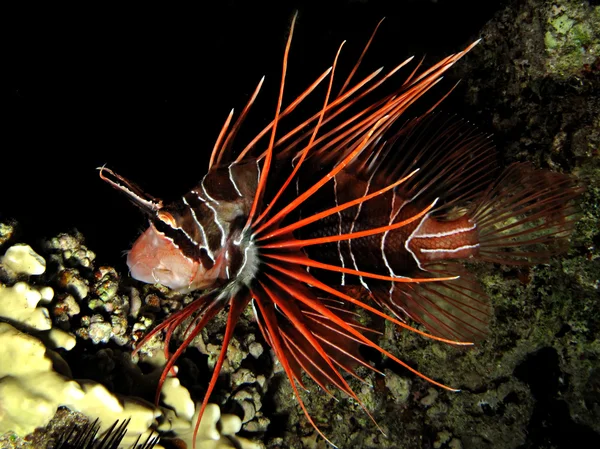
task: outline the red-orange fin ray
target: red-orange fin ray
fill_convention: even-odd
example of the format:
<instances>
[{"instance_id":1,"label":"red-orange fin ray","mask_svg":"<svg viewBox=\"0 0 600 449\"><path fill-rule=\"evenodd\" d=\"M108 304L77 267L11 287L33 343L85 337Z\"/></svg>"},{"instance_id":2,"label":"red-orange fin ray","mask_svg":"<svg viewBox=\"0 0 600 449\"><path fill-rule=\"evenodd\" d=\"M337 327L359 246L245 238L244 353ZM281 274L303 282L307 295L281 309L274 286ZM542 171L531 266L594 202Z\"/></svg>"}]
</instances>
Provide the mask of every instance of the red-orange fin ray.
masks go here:
<instances>
[{"instance_id":1,"label":"red-orange fin ray","mask_svg":"<svg viewBox=\"0 0 600 449\"><path fill-rule=\"evenodd\" d=\"M269 220L253 232L257 234L278 221L302 204L307 199L311 196L336 175L345 168L352 159L366 147L379 125L386 117L384 117L375 124L359 145L352 151L335 167L319 181L293 201L291 202L283 208Z\"/></svg>"},{"instance_id":2,"label":"red-orange fin ray","mask_svg":"<svg viewBox=\"0 0 600 449\"><path fill-rule=\"evenodd\" d=\"M290 343L299 352L296 354L301 356L298 360L301 366L320 387L327 391L324 385L326 381L330 382L357 402L375 424L378 427L377 423L343 377L335 367L330 356L323 348L317 340L312 330L307 327L302 318L302 314L298 306L292 302L284 300L286 295L278 295L272 287L268 287L265 283L259 282L262 288L272 300L275 305L280 308L285 316L292 324L287 332L280 329L280 332L285 339L285 333L297 334ZM298 346L303 338L309 345L302 349ZM273 276L266 274L267 277L281 288L278 281ZM306 362L310 363L317 371L316 372L308 366ZM312 357L308 355L309 350L315 353ZM351 369L348 367L343 368L350 373ZM287 293L293 298L296 297L288 291ZM320 360L326 364L319 364L317 360ZM298 288L292 291L300 292ZM307 361L302 361L303 357Z\"/></svg>"},{"instance_id":3,"label":"red-orange fin ray","mask_svg":"<svg viewBox=\"0 0 600 449\"><path fill-rule=\"evenodd\" d=\"M268 149L264 161L259 181L251 208L245 226L247 229L253 223L254 217L264 192L269 174L273 155L273 151L278 122L282 104L290 48L296 20L298 15L297 10L293 17L288 38L285 49L282 67L282 73L279 93L273 126L272 126L270 139Z\"/></svg>"},{"instance_id":4,"label":"red-orange fin ray","mask_svg":"<svg viewBox=\"0 0 600 449\"><path fill-rule=\"evenodd\" d=\"M323 337L317 333L315 333L315 337L332 348L350 358L354 361L381 375L385 375L381 372L356 355L334 343L329 339ZM347 340L351 340L362 345L362 342L353 336L344 331L340 328L327 323L328 319L315 312L310 312L313 314L309 318L319 325L324 327L330 331L335 333ZM354 374L352 370L338 362L334 356L332 360L350 374ZM354 328L358 328L352 323L347 323ZM356 376L364 382L364 379ZM306 311L302 312L307 315Z\"/></svg>"},{"instance_id":5,"label":"red-orange fin ray","mask_svg":"<svg viewBox=\"0 0 600 449\"><path fill-rule=\"evenodd\" d=\"M286 180L272 199L261 215L257 218L253 224L253 226L257 226L271 210L279 198L284 192L295 177L307 156L307 155L311 148L321 125L329 100L334 79L335 69L340 53L345 42L345 40L339 47L333 62L330 78L323 106L318 120L308 144L301 153L301 157Z\"/></svg>"},{"instance_id":6,"label":"red-orange fin ray","mask_svg":"<svg viewBox=\"0 0 600 449\"><path fill-rule=\"evenodd\" d=\"M426 376L367 338L361 333L351 327L335 314L318 302L299 291L293 289L288 285L276 277L271 277L272 280L284 290L307 306L320 313L359 339L366 345L373 348L402 366L414 374L433 384L450 391L459 391L438 382ZM321 283L307 273L303 273L299 270L294 271L290 271L270 265L269 266L295 279L305 282L310 279L310 284L318 288L346 299L351 297L349 297ZM391 322L400 323L400 322L380 312L377 314L386 316ZM423 335L429 335L412 328L415 331ZM431 339L444 340L430 335ZM352 298L351 302L355 303L360 302ZM402 323L402 327L409 328L406 324ZM377 309L369 308L371 312Z\"/></svg>"},{"instance_id":7,"label":"red-orange fin ray","mask_svg":"<svg viewBox=\"0 0 600 449\"><path fill-rule=\"evenodd\" d=\"M354 360L355 362L360 364L380 375L385 376L385 374L375 368L360 358L346 350L337 346L329 341L329 340L318 335L315 336L325 344L333 349ZM335 364L346 371L350 375L361 382L372 387L372 385L367 381L359 376L352 370L347 367L340 362L333 356L332 360Z\"/></svg>"},{"instance_id":8,"label":"red-orange fin ray","mask_svg":"<svg viewBox=\"0 0 600 449\"><path fill-rule=\"evenodd\" d=\"M331 70L331 67L325 71L302 93L280 114L280 119L290 114L309 94L313 92L318 85L328 76ZM237 157L235 161L237 163L241 162L243 159L254 147L267 132L271 130L274 122L272 122L268 125L252 139L240 153ZM266 154L264 153L259 159L261 159Z\"/></svg>"},{"instance_id":9,"label":"red-orange fin ray","mask_svg":"<svg viewBox=\"0 0 600 449\"><path fill-rule=\"evenodd\" d=\"M235 137L247 115L251 107L255 101L260 91L265 79L264 75L259 82L254 92L238 118L235 123L228 135L217 157L215 165L216 167L220 166L222 158L231 146Z\"/></svg>"},{"instance_id":10,"label":"red-orange fin ray","mask_svg":"<svg viewBox=\"0 0 600 449\"><path fill-rule=\"evenodd\" d=\"M297 362L301 370L295 375L297 380L303 370L329 397L339 403L339 401L326 385L330 384L341 390L344 388L336 380L328 376L318 364L297 345L291 337L287 335L286 331L280 330L280 334L283 339L283 342L288 351ZM315 369L322 375L323 379L312 370ZM305 390L309 393L310 393L310 390Z\"/></svg>"},{"instance_id":11,"label":"red-orange fin ray","mask_svg":"<svg viewBox=\"0 0 600 449\"><path fill-rule=\"evenodd\" d=\"M327 117L322 124L326 124L334 119L363 98L378 88L403 67L413 60L412 56L399 64L377 81L368 87L362 92L356 95L353 95L373 80L382 72L383 68L376 70L362 80L341 96L337 98L328 106ZM350 123L354 122L363 115L367 115L368 113L393 100L394 96L390 95L382 99L371 105L367 106L360 112L354 115L349 119L326 134L326 138L342 129L347 128ZM276 146L283 144L284 142L295 135L318 117L316 113L277 141ZM308 131L298 137L284 149L279 154L285 154L291 150L295 149L301 141L307 138L309 132ZM338 105L340 109L334 110ZM323 153L323 148L318 151Z\"/></svg>"},{"instance_id":12,"label":"red-orange fin ray","mask_svg":"<svg viewBox=\"0 0 600 449\"><path fill-rule=\"evenodd\" d=\"M311 330L309 330L303 321L301 313L297 306L284 300L282 296L276 294L272 287L268 287L264 282L260 282L261 286L276 306L280 308L285 316L292 324L291 329L297 330L301 335L305 339L311 344L313 349L317 352L318 356L329 366L331 373L326 373L320 366L314 365L330 382L335 384L340 389L356 399L357 399L349 386L333 365L330 359L316 339ZM267 274L266 276L272 280L272 277ZM303 368L306 372L310 371L304 367ZM314 364L314 360L308 360ZM324 387L318 382L322 388Z\"/></svg>"},{"instance_id":13,"label":"red-orange fin ray","mask_svg":"<svg viewBox=\"0 0 600 449\"><path fill-rule=\"evenodd\" d=\"M321 154L326 154L327 150L333 146L340 148L348 147L351 141L358 136L362 135L371 126L382 119L385 115L390 115L391 119L386 122L389 127L401 113L438 82L442 73L450 67L442 65L439 69L423 79L419 84L411 85L410 89L396 96L389 96L374 105L366 108L319 138L315 143L315 145L326 142L316 153ZM359 116L366 115L367 112L371 113L361 121L348 128L351 123L356 121ZM335 114L330 114L328 120L332 119ZM334 134L338 134L335 138L331 138ZM284 154L288 150L284 150L280 153ZM334 156L331 152L329 158ZM358 98L351 100L355 102Z\"/></svg>"},{"instance_id":14,"label":"red-orange fin ray","mask_svg":"<svg viewBox=\"0 0 600 449\"><path fill-rule=\"evenodd\" d=\"M365 94L363 93L356 98L351 98L354 93L359 90L379 75L382 70L381 68L373 72L341 97L337 98L327 106L326 113L327 117L322 124L325 124L332 120L339 115ZM283 136L277 141L276 146L280 146L292 137L297 136L299 132L306 129L309 124L318 119L320 113L316 113ZM278 153L283 155L297 148L301 141L306 139L310 135L311 131L307 131L298 137L282 150ZM372 109L375 109L378 104L386 100L381 100L377 103L367 108L364 112L365 113ZM347 99L351 99L345 105L341 106L339 110L334 110L337 106L341 104ZM353 119L354 120L363 114L357 114Z\"/></svg>"},{"instance_id":15,"label":"red-orange fin ray","mask_svg":"<svg viewBox=\"0 0 600 449\"><path fill-rule=\"evenodd\" d=\"M338 97L345 91L361 64L371 44L374 39L377 32L380 26L385 19L386 18L382 18L378 23L375 28L357 61L347 78L339 92Z\"/></svg>"},{"instance_id":16,"label":"red-orange fin ray","mask_svg":"<svg viewBox=\"0 0 600 449\"><path fill-rule=\"evenodd\" d=\"M167 328L165 333L164 340L164 350L165 360L169 360L170 354L169 350L171 339L174 333L179 326L192 315L184 314L177 319L171 322ZM186 327L182 334L183 336L187 335L190 329L194 328L201 319L203 312L209 304L206 304L206 306L199 309L195 314L197 315L195 318L191 319L189 323Z\"/></svg>"},{"instance_id":17,"label":"red-orange fin ray","mask_svg":"<svg viewBox=\"0 0 600 449\"><path fill-rule=\"evenodd\" d=\"M436 336L417 329L393 317L388 315L373 307L357 299L343 293L319 281L308 273L299 269L289 269L279 265L271 264L267 263L266 265L273 269L286 275L291 278L304 282L332 295L336 296L345 301L368 311L405 329L430 339L454 345L463 346L471 346L473 343L451 340ZM356 330L351 333L355 335ZM361 337L358 338L362 341Z\"/></svg>"},{"instance_id":18,"label":"red-orange fin ray","mask_svg":"<svg viewBox=\"0 0 600 449\"><path fill-rule=\"evenodd\" d=\"M416 214L404 220L388 225L371 229L343 234L332 235L319 238L307 239L294 239L278 241L274 243L267 243L260 246L264 249L299 248L326 243L348 240L381 234L387 231L394 230L407 225L417 220L427 214L435 205L437 201L437 200Z\"/></svg>"},{"instance_id":19,"label":"red-orange fin ray","mask_svg":"<svg viewBox=\"0 0 600 449\"><path fill-rule=\"evenodd\" d=\"M235 109L231 109L222 128L220 132L213 148L209 162L209 170L211 169L215 160L219 154L221 150L221 143L227 131L233 116L234 110Z\"/></svg>"},{"instance_id":20,"label":"red-orange fin ray","mask_svg":"<svg viewBox=\"0 0 600 449\"><path fill-rule=\"evenodd\" d=\"M241 314L250 301L251 297L248 291L245 290L233 295L229 302L230 307L228 313L227 323L221 349L214 368L212 376L204 396L195 426L193 435L194 447L197 438L198 432L202 417L215 386L223 364L225 360L228 347L232 337L235 326ZM198 333L196 328L193 333Z\"/></svg>"},{"instance_id":21,"label":"red-orange fin ray","mask_svg":"<svg viewBox=\"0 0 600 449\"><path fill-rule=\"evenodd\" d=\"M202 317L195 327L190 332L175 352L169 357L159 380L159 387L155 399L155 403L158 404L162 387L168 375L172 370L177 360L206 325L213 318L223 309L223 305L218 301L213 301L203 312Z\"/></svg>"},{"instance_id":22,"label":"red-orange fin ray","mask_svg":"<svg viewBox=\"0 0 600 449\"><path fill-rule=\"evenodd\" d=\"M313 312L310 316L307 312L303 312L308 318L332 331L333 332L337 333L347 339L352 340L358 343L362 344L362 342L351 335L348 334L339 329L333 327L319 320L322 319L327 320L317 313ZM348 324L355 329L359 330L363 332L374 331L372 332L378 335L383 335L382 333L356 324L357 323L348 322Z\"/></svg>"},{"instance_id":23,"label":"red-orange fin ray","mask_svg":"<svg viewBox=\"0 0 600 449\"><path fill-rule=\"evenodd\" d=\"M315 214L284 227L275 230L264 235L258 237L256 241L261 241L289 233L307 225L342 211L349 208L365 202L382 194L398 186L414 175L420 169L416 169L406 176L387 186L372 193L347 202L341 205L331 208L319 213Z\"/></svg>"},{"instance_id":24,"label":"red-orange fin ray","mask_svg":"<svg viewBox=\"0 0 600 449\"><path fill-rule=\"evenodd\" d=\"M145 335L136 345L132 353L134 355L151 339L165 328L173 327L174 322L178 325L187 318L196 313L202 313L211 304L211 300L213 297L212 293L208 293L201 296L179 311L171 315Z\"/></svg>"},{"instance_id":25,"label":"red-orange fin ray","mask_svg":"<svg viewBox=\"0 0 600 449\"><path fill-rule=\"evenodd\" d=\"M253 289L252 294L264 320L264 329L268 332L268 336L271 342L273 350L285 371L296 398L306 417L309 422L321 437L335 448L338 448L322 432L310 416L302 399L294 381L296 377L290 366L288 359L285 354L280 337L273 304L269 299L264 297L262 289Z\"/></svg>"},{"instance_id":26,"label":"red-orange fin ray","mask_svg":"<svg viewBox=\"0 0 600 449\"><path fill-rule=\"evenodd\" d=\"M432 277L413 278L407 277L393 277L357 270L336 266L315 261L303 255L268 254L268 253L263 256L273 259L299 265L307 266L315 268L369 278L398 283L421 283L440 282L458 279L458 276Z\"/></svg>"}]
</instances>

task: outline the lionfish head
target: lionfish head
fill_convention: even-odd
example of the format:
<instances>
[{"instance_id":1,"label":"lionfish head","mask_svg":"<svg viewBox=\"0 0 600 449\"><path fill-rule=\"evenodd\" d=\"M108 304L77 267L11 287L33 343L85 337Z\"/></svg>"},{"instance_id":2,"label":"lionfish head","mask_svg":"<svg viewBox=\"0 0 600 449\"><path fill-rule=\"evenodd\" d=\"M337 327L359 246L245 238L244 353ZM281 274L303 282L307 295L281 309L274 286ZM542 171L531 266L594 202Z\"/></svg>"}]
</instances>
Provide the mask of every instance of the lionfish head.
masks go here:
<instances>
[{"instance_id":1,"label":"lionfish head","mask_svg":"<svg viewBox=\"0 0 600 449\"><path fill-rule=\"evenodd\" d=\"M232 277L232 269L237 274L236 279L244 272L242 264L247 265L245 272L252 266L246 263L250 251L242 249L248 247L249 243L243 236L243 224L248 210L246 202L238 198L221 198L217 201L209 195L203 185L198 189L194 189L180 199L168 205L163 205L162 201L149 195L133 183L109 169L103 167L99 169L101 178L123 193L149 217L149 226L136 240L127 255L127 263L132 277L139 281L152 284L159 283L175 291L183 293L220 286L229 282Z\"/></svg>"}]
</instances>

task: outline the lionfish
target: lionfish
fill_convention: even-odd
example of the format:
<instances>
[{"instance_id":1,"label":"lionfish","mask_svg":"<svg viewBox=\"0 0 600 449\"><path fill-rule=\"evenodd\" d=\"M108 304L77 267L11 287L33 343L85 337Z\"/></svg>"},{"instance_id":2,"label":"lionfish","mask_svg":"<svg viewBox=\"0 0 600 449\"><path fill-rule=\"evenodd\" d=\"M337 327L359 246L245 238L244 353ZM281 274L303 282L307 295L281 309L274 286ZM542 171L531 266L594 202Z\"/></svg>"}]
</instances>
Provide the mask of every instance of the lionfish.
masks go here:
<instances>
[{"instance_id":1,"label":"lionfish","mask_svg":"<svg viewBox=\"0 0 600 449\"><path fill-rule=\"evenodd\" d=\"M263 83L264 76L234 125L232 109L215 142L207 172L197 186L168 205L104 166L100 171L100 177L124 193L148 216L149 225L127 254L131 277L146 283L159 283L180 293L201 292L197 298L161 323L139 342L138 348L159 332L165 331L165 348L168 360L160 380L160 387L183 351L219 311L229 308L222 347L201 407L198 423L214 388L239 316L250 303L260 331L282 366L307 420L326 441L330 442L313 421L298 391L305 388L303 372L330 395L332 385L359 403L375 423L346 379L346 374L364 381L355 371L360 366L381 373L359 355L360 346L373 348L418 376L442 388L453 390L419 372L367 337L371 329L358 323L358 308L428 338L455 345L470 345L486 336L492 312L489 299L474 276L459 261L472 260L531 266L563 250L575 223L580 187L571 177L514 162L498 176L496 151L490 139L467 122L434 111L447 94L424 114L403 120L407 109L441 80L443 74L478 42L424 70L421 60L393 93L377 95L380 87L411 62L411 57L383 75L381 68L357 82L352 82L379 24L338 93L334 93L334 75L343 42L337 51L332 65L284 109L282 101L295 16L284 51L281 83L274 118L247 146L234 152L233 142ZM321 109L281 136L278 127L326 79L327 89ZM184 340L173 354L168 346L176 328L185 324Z\"/></svg>"}]
</instances>

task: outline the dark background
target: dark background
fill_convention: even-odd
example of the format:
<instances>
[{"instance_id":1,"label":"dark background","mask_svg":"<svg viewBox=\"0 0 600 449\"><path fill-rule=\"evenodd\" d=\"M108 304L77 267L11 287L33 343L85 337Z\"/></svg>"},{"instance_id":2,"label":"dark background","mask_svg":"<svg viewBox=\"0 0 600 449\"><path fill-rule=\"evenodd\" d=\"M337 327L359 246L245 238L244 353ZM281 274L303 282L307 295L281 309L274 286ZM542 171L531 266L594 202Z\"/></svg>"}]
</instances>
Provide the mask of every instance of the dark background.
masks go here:
<instances>
[{"instance_id":1,"label":"dark background","mask_svg":"<svg viewBox=\"0 0 600 449\"><path fill-rule=\"evenodd\" d=\"M100 180L95 168L104 164L136 182L153 195L168 199L186 192L204 175L212 146L231 107L240 112L263 74L267 79L257 103L236 143L243 144L272 119L279 85L281 59L293 12L300 11L291 51L287 95L288 102L331 64L340 41L348 40L341 59L339 73L352 66L380 18L387 17L363 65L363 75L383 65L389 68L411 55L426 55L428 64L459 50L478 37L479 30L507 1L455 0L418 0L326 2L274 2L246 1L204 2L191 8L170 5L152 6L142 4L116 7L96 6L11 10L2 10L2 77L0 169L0 216L15 218L21 225L23 239L29 242L75 228L85 235L88 247L98 253L100 263L122 264L121 252L129 247L145 224L143 216L122 196ZM466 116L459 91L443 107ZM322 102L322 90L316 96ZM394 80L401 84L402 75Z\"/></svg>"}]
</instances>

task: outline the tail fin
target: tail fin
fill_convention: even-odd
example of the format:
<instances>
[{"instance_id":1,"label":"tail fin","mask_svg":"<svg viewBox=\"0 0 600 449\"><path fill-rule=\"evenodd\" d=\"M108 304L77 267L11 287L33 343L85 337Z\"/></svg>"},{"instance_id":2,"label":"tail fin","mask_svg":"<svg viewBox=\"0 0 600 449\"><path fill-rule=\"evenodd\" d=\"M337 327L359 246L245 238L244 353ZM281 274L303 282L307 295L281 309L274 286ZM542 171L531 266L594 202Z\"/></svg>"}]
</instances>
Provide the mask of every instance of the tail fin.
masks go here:
<instances>
[{"instance_id":1,"label":"tail fin","mask_svg":"<svg viewBox=\"0 0 600 449\"><path fill-rule=\"evenodd\" d=\"M578 200L584 189L574 178L560 173L534 169L529 163L515 163L508 167L497 181L488 188L476 205L473 216L479 230L480 243L479 260L506 264L527 265L544 262L551 256L566 250L567 241L577 221L579 209Z\"/></svg>"}]
</instances>

